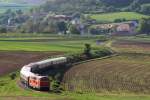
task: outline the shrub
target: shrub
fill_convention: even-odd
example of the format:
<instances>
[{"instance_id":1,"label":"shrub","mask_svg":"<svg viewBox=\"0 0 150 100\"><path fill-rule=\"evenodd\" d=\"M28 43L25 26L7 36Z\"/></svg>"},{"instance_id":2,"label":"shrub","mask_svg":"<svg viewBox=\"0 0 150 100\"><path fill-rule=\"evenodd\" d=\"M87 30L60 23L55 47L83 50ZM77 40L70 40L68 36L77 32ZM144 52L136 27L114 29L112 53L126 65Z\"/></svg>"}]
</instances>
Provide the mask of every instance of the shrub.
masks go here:
<instances>
[{"instance_id":1,"label":"shrub","mask_svg":"<svg viewBox=\"0 0 150 100\"><path fill-rule=\"evenodd\" d=\"M12 79L10 80L14 80L16 77L16 73L12 73L8 76Z\"/></svg>"},{"instance_id":2,"label":"shrub","mask_svg":"<svg viewBox=\"0 0 150 100\"><path fill-rule=\"evenodd\" d=\"M0 27L0 33L7 33L7 29L4 27Z\"/></svg>"},{"instance_id":3,"label":"shrub","mask_svg":"<svg viewBox=\"0 0 150 100\"><path fill-rule=\"evenodd\" d=\"M91 58L92 54L91 53L91 45L89 44L85 44L84 53L88 58Z\"/></svg>"},{"instance_id":4,"label":"shrub","mask_svg":"<svg viewBox=\"0 0 150 100\"><path fill-rule=\"evenodd\" d=\"M60 81L56 80L53 80L51 83L51 88L53 92L58 93L62 93L60 92L64 89L61 88Z\"/></svg>"}]
</instances>

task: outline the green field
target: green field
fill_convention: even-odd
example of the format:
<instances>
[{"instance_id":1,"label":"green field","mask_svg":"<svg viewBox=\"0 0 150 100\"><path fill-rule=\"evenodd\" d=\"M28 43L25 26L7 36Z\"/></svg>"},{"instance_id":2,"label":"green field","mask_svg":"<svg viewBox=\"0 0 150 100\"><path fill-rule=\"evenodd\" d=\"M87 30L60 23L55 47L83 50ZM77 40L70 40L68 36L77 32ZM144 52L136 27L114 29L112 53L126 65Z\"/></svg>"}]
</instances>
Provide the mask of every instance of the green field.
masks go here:
<instances>
[{"instance_id":1,"label":"green field","mask_svg":"<svg viewBox=\"0 0 150 100\"><path fill-rule=\"evenodd\" d=\"M92 19L96 19L98 21L103 21L101 22L105 21L108 22L112 22L116 19L121 19L125 18L127 20L134 20L144 18L149 17L149 16L137 13L133 12L118 12L116 13L106 13L102 14L104 13L100 14L93 14L90 16Z\"/></svg>"},{"instance_id":2,"label":"green field","mask_svg":"<svg viewBox=\"0 0 150 100\"><path fill-rule=\"evenodd\" d=\"M39 36L37 37L15 37L11 38L5 37L0 37L0 50L15 50L20 51L18 50L27 51L56 51L71 52L75 52L82 51L84 47L85 42L86 43L90 43L94 49L99 49L103 46L97 45L96 44L96 40L100 39L105 40L105 38L103 38L103 36L91 38L85 37L68 37L46 36L48 37L44 36ZM75 39L76 38L78 39Z\"/></svg>"}]
</instances>

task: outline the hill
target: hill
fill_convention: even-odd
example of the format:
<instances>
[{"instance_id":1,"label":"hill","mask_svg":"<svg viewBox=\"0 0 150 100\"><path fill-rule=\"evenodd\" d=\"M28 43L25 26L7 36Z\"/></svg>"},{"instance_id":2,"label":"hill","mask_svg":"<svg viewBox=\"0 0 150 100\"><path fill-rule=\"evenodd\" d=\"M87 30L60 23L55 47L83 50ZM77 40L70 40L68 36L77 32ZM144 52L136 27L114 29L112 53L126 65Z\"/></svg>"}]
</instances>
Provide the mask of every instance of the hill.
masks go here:
<instances>
[{"instance_id":1,"label":"hill","mask_svg":"<svg viewBox=\"0 0 150 100\"><path fill-rule=\"evenodd\" d=\"M47 1L48 0L0 0L0 13L2 13L6 11L8 9L16 10L20 9L23 10L27 10L32 7L43 4L43 3Z\"/></svg>"},{"instance_id":2,"label":"hill","mask_svg":"<svg viewBox=\"0 0 150 100\"><path fill-rule=\"evenodd\" d=\"M51 11L66 12L76 11L81 12L91 12L89 13L97 11L100 12L107 12L124 11L135 11L139 12L141 11L141 7L143 4L147 4L150 3L150 1L148 0L53 0L55 1L50 1L46 2L42 7L41 5L41 9L42 9L47 12L47 11Z\"/></svg>"},{"instance_id":3,"label":"hill","mask_svg":"<svg viewBox=\"0 0 150 100\"><path fill-rule=\"evenodd\" d=\"M29 4L35 4L33 5L37 4L40 4L45 2L46 1L48 0L0 0L0 2L5 3L16 3Z\"/></svg>"}]
</instances>

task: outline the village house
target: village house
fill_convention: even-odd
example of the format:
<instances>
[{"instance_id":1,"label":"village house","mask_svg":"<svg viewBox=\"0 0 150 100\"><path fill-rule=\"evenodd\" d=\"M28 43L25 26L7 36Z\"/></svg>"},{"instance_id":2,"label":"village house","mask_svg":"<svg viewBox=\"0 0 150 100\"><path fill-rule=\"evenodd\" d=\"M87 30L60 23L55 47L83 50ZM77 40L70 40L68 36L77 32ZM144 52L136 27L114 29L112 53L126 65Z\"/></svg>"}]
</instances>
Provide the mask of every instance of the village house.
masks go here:
<instances>
[{"instance_id":1,"label":"village house","mask_svg":"<svg viewBox=\"0 0 150 100\"><path fill-rule=\"evenodd\" d=\"M92 26L98 31L99 34L103 34L118 35L132 35L136 34L136 29L138 25L139 24L135 21L130 21L126 22L114 23L103 24L99 24L95 25Z\"/></svg>"},{"instance_id":2,"label":"village house","mask_svg":"<svg viewBox=\"0 0 150 100\"><path fill-rule=\"evenodd\" d=\"M115 31L111 34L114 35L135 35L136 33L136 28L138 27L138 23L135 21L128 21L130 22L125 22L116 24Z\"/></svg>"}]
</instances>

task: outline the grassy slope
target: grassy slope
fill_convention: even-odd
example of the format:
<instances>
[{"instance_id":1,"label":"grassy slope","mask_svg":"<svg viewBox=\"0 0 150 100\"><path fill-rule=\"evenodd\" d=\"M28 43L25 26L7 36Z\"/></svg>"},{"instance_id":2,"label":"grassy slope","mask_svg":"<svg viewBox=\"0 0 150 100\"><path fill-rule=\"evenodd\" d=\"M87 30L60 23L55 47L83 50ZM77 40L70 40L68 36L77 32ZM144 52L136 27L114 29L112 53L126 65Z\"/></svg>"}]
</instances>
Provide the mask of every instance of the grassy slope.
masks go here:
<instances>
[{"instance_id":1,"label":"grassy slope","mask_svg":"<svg viewBox=\"0 0 150 100\"><path fill-rule=\"evenodd\" d=\"M148 16L140 14L133 12L118 12L116 13L108 13L104 14L106 13L102 14L95 14L91 15L92 20L93 19L96 19L98 21L110 21L111 22L115 20L115 19L119 19L124 18L128 20L131 20L140 19L144 17L148 17Z\"/></svg>"}]
</instances>

